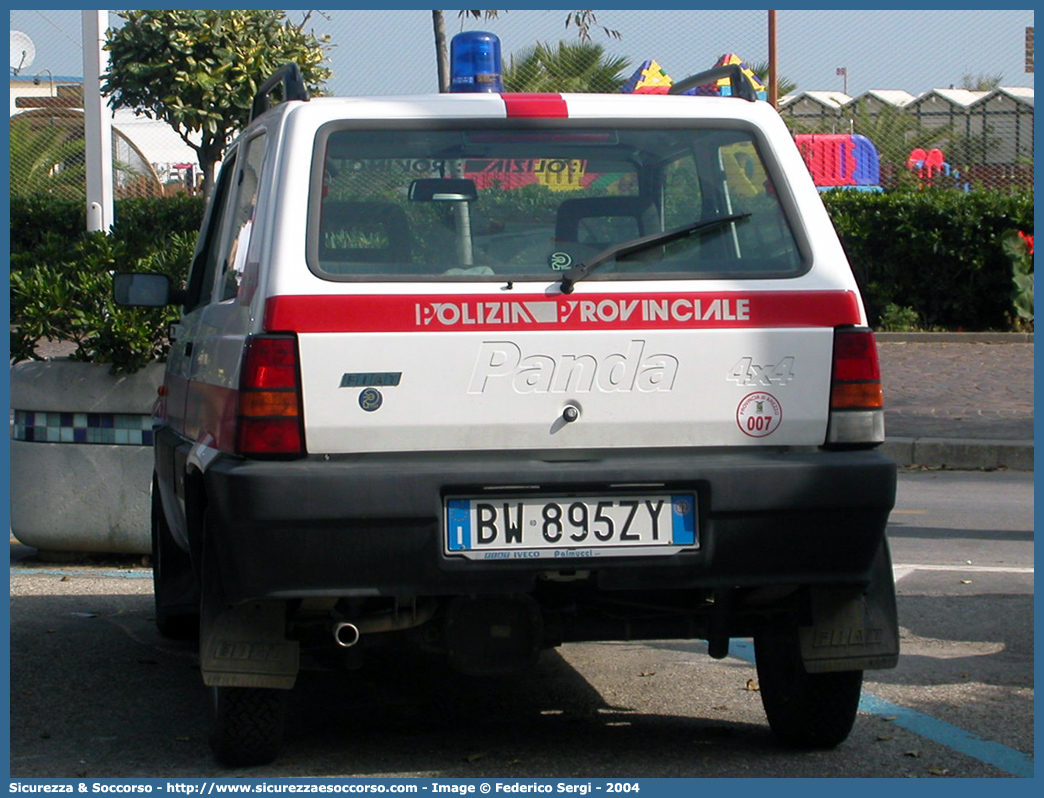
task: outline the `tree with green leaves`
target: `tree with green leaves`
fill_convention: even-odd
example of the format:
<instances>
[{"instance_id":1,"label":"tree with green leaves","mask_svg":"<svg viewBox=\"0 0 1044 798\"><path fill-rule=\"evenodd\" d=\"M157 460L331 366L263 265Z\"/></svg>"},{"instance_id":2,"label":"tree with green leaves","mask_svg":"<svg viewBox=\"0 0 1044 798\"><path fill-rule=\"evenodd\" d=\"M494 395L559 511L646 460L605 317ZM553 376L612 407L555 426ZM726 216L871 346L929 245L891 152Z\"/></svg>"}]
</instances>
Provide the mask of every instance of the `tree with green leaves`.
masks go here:
<instances>
[{"instance_id":1,"label":"tree with green leaves","mask_svg":"<svg viewBox=\"0 0 1044 798\"><path fill-rule=\"evenodd\" d=\"M232 138L249 120L252 101L260 85L279 67L291 61L299 65L309 90L315 92L331 73L324 65L328 37L319 38L288 20L282 10L133 10L117 12L126 24L108 31L106 47L111 57L103 88L113 108L128 108L168 123L196 153L204 176L203 193L209 197L215 169Z\"/></svg>"},{"instance_id":2,"label":"tree with green leaves","mask_svg":"<svg viewBox=\"0 0 1044 798\"><path fill-rule=\"evenodd\" d=\"M1003 74L999 73L995 74L984 73L974 74L969 73L963 75L960 88L972 91L992 91L999 87L1003 80Z\"/></svg>"},{"instance_id":3,"label":"tree with green leaves","mask_svg":"<svg viewBox=\"0 0 1044 798\"><path fill-rule=\"evenodd\" d=\"M86 190L86 164L83 114L78 111L52 111L47 115L29 112L12 117L10 128L10 187L12 196L28 196L44 194L69 199L84 199ZM114 140L113 155L113 168L120 176L129 180L142 174L129 164L116 159L116 149Z\"/></svg>"},{"instance_id":4,"label":"tree with green leaves","mask_svg":"<svg viewBox=\"0 0 1044 798\"><path fill-rule=\"evenodd\" d=\"M29 196L35 194L48 194L68 198L82 198L85 194L85 154L82 122L80 135L70 135L70 129L65 126L39 123L25 116L12 118L10 126L10 187L12 196Z\"/></svg>"},{"instance_id":5,"label":"tree with green leaves","mask_svg":"<svg viewBox=\"0 0 1044 798\"><path fill-rule=\"evenodd\" d=\"M511 57L503 73L504 89L510 92L618 92L626 81L629 62L627 58L608 56L601 45L585 42L559 42L557 47L541 43L522 49Z\"/></svg>"}]
</instances>

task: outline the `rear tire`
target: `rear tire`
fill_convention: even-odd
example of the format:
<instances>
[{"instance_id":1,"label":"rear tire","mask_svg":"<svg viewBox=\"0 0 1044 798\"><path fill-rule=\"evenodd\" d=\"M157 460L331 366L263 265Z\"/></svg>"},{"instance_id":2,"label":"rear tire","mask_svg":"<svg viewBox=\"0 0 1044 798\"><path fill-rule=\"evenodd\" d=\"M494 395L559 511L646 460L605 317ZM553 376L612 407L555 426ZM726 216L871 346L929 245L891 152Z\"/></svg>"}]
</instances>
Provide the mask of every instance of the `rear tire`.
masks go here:
<instances>
[{"instance_id":1,"label":"rear tire","mask_svg":"<svg viewBox=\"0 0 1044 798\"><path fill-rule=\"evenodd\" d=\"M755 636L755 657L762 701L769 724L776 738L785 745L806 749L827 749L835 747L848 737L856 717L863 679L863 671L807 673L802 662L797 628L789 627L783 630L772 630Z\"/></svg>"},{"instance_id":2,"label":"rear tire","mask_svg":"<svg viewBox=\"0 0 1044 798\"><path fill-rule=\"evenodd\" d=\"M224 765L235 767L262 765L272 762L278 754L282 744L284 731L285 691L266 688L212 687L211 724L209 743L214 756Z\"/></svg>"},{"instance_id":3,"label":"rear tire","mask_svg":"<svg viewBox=\"0 0 1044 798\"><path fill-rule=\"evenodd\" d=\"M170 639L183 640L196 639L199 634L199 612L200 592L197 578L193 570L190 555L177 546L167 523L159 493L159 485L154 478L152 493L151 526L153 578L155 609L155 623L160 634Z\"/></svg>"}]
</instances>

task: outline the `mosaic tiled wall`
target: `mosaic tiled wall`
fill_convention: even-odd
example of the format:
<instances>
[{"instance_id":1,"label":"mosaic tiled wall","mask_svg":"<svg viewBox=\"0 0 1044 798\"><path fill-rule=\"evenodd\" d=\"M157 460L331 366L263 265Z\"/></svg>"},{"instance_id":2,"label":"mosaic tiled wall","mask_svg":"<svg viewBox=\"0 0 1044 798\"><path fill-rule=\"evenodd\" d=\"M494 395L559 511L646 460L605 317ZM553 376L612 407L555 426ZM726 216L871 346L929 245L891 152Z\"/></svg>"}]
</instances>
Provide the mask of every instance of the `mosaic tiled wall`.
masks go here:
<instances>
[{"instance_id":1,"label":"mosaic tiled wall","mask_svg":"<svg viewBox=\"0 0 1044 798\"><path fill-rule=\"evenodd\" d=\"M34 442L133 445L151 446L153 442L152 415L109 413L65 413L15 410L12 431L14 440Z\"/></svg>"}]
</instances>

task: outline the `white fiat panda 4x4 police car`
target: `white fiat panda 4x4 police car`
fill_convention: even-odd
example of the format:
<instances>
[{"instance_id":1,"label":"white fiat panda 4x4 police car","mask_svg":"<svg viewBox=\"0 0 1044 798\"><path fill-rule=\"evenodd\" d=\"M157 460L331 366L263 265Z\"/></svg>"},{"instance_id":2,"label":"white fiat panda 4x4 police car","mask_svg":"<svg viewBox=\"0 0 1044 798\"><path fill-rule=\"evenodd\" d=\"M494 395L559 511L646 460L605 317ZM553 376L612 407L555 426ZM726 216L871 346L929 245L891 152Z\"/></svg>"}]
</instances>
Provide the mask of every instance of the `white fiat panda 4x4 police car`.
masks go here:
<instances>
[{"instance_id":1,"label":"white fiat panda 4x4 police car","mask_svg":"<svg viewBox=\"0 0 1044 798\"><path fill-rule=\"evenodd\" d=\"M156 415L153 535L157 623L167 636L199 634L202 677L213 692L211 746L229 765L271 761L281 746L283 702L305 648L364 650L383 645L414 645L443 653L465 673L500 673L531 666L542 649L573 641L701 639L712 658L726 657L732 637L752 637L767 721L781 742L827 748L844 740L854 722L864 669L893 668L899 655L895 597L885 530L895 491L895 464L873 449L883 441L882 393L875 345L850 266L792 136L770 104L742 96L471 93L400 97L310 98L294 65L263 85L250 122L224 159L184 290L157 275L117 274L116 293L122 304L181 304Z\"/></svg>"}]
</instances>

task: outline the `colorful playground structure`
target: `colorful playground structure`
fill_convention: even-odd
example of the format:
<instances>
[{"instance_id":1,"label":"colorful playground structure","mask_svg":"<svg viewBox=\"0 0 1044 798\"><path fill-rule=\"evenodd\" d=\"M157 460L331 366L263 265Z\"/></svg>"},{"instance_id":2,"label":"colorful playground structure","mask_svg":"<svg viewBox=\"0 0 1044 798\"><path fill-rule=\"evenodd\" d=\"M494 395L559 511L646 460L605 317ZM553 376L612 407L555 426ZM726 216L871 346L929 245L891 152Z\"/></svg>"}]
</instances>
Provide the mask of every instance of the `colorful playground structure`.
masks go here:
<instances>
[{"instance_id":1,"label":"colorful playground structure","mask_svg":"<svg viewBox=\"0 0 1044 798\"><path fill-rule=\"evenodd\" d=\"M937 184L940 176L954 182L955 187L966 192L970 192L970 184L966 181L962 181L960 171L956 170L946 161L943 153L938 147L927 151L922 148L916 148L911 151L906 163L907 169L916 173L922 184L931 183Z\"/></svg>"},{"instance_id":2,"label":"colorful playground structure","mask_svg":"<svg viewBox=\"0 0 1044 798\"><path fill-rule=\"evenodd\" d=\"M650 94L667 94L675 82L655 60L645 60L628 80L620 90L625 93ZM717 67L739 65L743 74L750 83L759 99L766 100L766 88L748 64L735 54L728 53L721 56L713 66ZM680 93L686 95L713 96L731 96L733 92L729 79L725 78L711 83L694 87Z\"/></svg>"},{"instance_id":3,"label":"colorful playground structure","mask_svg":"<svg viewBox=\"0 0 1044 798\"><path fill-rule=\"evenodd\" d=\"M794 139L812 175L814 183L821 191L837 188L845 188L864 191L881 191L879 155L872 142L864 136L857 134L796 134Z\"/></svg>"}]
</instances>

